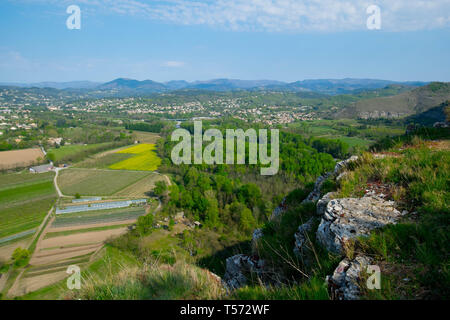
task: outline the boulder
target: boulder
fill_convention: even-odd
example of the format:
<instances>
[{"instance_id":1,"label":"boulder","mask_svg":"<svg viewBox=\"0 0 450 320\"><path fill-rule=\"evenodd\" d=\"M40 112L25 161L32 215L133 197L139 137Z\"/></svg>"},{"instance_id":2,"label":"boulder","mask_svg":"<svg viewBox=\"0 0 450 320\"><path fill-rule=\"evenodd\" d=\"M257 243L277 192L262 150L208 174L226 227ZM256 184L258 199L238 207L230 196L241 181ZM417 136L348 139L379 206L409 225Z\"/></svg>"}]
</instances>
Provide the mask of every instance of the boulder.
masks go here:
<instances>
[{"instance_id":1,"label":"boulder","mask_svg":"<svg viewBox=\"0 0 450 320\"><path fill-rule=\"evenodd\" d=\"M337 253L342 253L343 244L347 241L356 237L369 235L371 230L382 227L388 224L395 224L402 215L399 211L395 209L393 201L386 201L379 198L364 197L362 198L346 198L330 200L327 205L316 235L318 242L330 251Z\"/></svg>"},{"instance_id":2,"label":"boulder","mask_svg":"<svg viewBox=\"0 0 450 320\"><path fill-rule=\"evenodd\" d=\"M326 280L331 299L336 300L358 300L360 296L361 271L366 270L371 263L371 259L367 256L359 255L354 260L345 259L341 261L331 276L327 276Z\"/></svg>"}]
</instances>

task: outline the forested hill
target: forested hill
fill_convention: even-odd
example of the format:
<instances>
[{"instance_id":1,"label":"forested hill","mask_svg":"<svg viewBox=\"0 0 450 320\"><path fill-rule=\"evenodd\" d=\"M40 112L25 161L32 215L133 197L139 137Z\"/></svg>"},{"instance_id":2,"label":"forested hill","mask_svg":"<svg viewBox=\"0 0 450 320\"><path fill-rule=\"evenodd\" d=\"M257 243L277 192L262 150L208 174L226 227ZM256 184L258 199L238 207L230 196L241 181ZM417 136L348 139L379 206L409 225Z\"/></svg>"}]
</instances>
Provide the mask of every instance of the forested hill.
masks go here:
<instances>
[{"instance_id":1,"label":"forested hill","mask_svg":"<svg viewBox=\"0 0 450 320\"><path fill-rule=\"evenodd\" d=\"M434 82L418 88L392 96L372 98L373 99L362 99L343 109L337 116L340 118L353 118L357 117L366 119L373 118L399 118L424 112L441 104L450 99L450 83Z\"/></svg>"}]
</instances>

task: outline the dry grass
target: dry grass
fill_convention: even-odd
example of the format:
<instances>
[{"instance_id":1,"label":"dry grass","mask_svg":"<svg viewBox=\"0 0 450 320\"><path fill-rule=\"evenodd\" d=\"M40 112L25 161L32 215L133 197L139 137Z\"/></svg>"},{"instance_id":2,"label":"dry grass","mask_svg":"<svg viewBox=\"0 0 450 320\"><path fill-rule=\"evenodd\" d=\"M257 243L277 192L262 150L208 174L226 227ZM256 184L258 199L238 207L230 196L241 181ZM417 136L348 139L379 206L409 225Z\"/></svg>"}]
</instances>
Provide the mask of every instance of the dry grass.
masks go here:
<instances>
[{"instance_id":1,"label":"dry grass","mask_svg":"<svg viewBox=\"0 0 450 320\"><path fill-rule=\"evenodd\" d=\"M208 271L183 262L178 262L173 265L161 264L156 262L142 267L124 268L118 273L110 272L100 279L98 276L88 276L80 292L68 297L75 299L100 300L136 300L149 299L153 300L198 299L207 300L220 298L224 295L225 291L219 278Z\"/></svg>"}]
</instances>

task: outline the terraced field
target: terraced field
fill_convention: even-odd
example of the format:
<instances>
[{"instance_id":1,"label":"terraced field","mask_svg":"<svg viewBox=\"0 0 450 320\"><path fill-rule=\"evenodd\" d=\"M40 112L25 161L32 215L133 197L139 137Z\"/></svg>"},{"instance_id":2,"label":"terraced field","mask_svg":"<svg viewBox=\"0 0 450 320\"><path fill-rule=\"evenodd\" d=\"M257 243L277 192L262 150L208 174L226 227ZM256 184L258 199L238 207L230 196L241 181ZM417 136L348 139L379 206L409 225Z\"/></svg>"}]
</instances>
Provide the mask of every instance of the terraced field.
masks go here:
<instances>
[{"instance_id":1,"label":"terraced field","mask_svg":"<svg viewBox=\"0 0 450 320\"><path fill-rule=\"evenodd\" d=\"M18 174L10 174L0 175L0 238L4 238L12 235L38 227L47 213L57 198L53 183L54 172L49 173L37 174L24 173Z\"/></svg>"},{"instance_id":2,"label":"terraced field","mask_svg":"<svg viewBox=\"0 0 450 320\"><path fill-rule=\"evenodd\" d=\"M119 170L132 170L153 171L157 170L160 164L161 164L161 160L155 152L156 146L155 144L140 144L117 152L117 154L129 154L136 155L130 158L111 165L109 167L110 169Z\"/></svg>"}]
</instances>

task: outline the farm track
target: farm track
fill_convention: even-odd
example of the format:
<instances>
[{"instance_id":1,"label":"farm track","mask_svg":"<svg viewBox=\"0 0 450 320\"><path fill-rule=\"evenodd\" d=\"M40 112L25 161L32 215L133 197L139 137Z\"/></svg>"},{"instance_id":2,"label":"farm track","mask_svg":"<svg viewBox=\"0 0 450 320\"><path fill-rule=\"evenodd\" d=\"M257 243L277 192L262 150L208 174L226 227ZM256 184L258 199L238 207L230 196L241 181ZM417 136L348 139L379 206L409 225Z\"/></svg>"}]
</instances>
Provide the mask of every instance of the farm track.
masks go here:
<instances>
[{"instance_id":1,"label":"farm track","mask_svg":"<svg viewBox=\"0 0 450 320\"><path fill-rule=\"evenodd\" d=\"M63 169L57 168L55 170L55 176L53 181L54 183L55 188L58 194L58 195L60 198L65 197L62 193L58 185L57 180L59 173L60 170L64 170Z\"/></svg>"}]
</instances>

